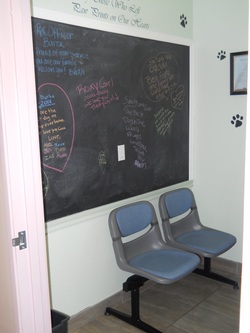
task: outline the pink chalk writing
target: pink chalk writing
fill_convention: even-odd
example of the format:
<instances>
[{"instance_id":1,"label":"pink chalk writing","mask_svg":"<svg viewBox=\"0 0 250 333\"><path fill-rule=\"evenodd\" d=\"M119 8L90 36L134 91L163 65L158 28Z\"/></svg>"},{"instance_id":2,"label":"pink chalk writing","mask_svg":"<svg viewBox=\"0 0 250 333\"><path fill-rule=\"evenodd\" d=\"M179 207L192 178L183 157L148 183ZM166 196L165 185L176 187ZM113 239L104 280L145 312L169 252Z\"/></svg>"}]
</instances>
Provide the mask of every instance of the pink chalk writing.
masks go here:
<instances>
[{"instance_id":1,"label":"pink chalk writing","mask_svg":"<svg viewBox=\"0 0 250 333\"><path fill-rule=\"evenodd\" d=\"M91 84L85 85L80 84L76 87L76 91L77 91L79 95L83 97L83 102L84 108L91 108L92 110L103 109L104 109L109 105L114 102L119 100L119 96L114 90L114 83L113 78L105 79L103 76L101 79L95 82L89 83Z\"/></svg>"}]
</instances>

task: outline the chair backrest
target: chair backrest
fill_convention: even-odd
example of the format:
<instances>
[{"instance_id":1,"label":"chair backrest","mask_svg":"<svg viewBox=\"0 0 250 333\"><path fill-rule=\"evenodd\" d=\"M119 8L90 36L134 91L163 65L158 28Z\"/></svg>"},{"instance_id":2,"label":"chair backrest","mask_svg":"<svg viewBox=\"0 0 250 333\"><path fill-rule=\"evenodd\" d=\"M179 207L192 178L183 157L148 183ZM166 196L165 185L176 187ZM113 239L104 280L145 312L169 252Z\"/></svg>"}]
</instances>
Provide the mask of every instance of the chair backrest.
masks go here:
<instances>
[{"instance_id":1,"label":"chair backrest","mask_svg":"<svg viewBox=\"0 0 250 333\"><path fill-rule=\"evenodd\" d=\"M192 206L194 206L194 200L192 192L188 189L186 188L182 188L184 189L180 189L169 192L164 195L164 199L167 213L169 218L173 218L181 215L187 212L192 209Z\"/></svg>"},{"instance_id":2,"label":"chair backrest","mask_svg":"<svg viewBox=\"0 0 250 333\"><path fill-rule=\"evenodd\" d=\"M109 216L109 225L111 236L113 241L113 245L117 263L120 268L129 271L128 261L137 256L153 249L160 249L166 246L162 238L158 223L157 217L154 208L151 203L144 201L141 201L129 204L112 211Z\"/></svg>"},{"instance_id":3,"label":"chair backrest","mask_svg":"<svg viewBox=\"0 0 250 333\"><path fill-rule=\"evenodd\" d=\"M195 200L193 193L190 189L186 188L181 188L171 191L167 192L161 195L159 202L159 207L160 213L162 220L164 232L165 237L167 242L169 241L173 241L175 237L177 237L183 233L186 232L203 228L199 218L198 212Z\"/></svg>"}]
</instances>

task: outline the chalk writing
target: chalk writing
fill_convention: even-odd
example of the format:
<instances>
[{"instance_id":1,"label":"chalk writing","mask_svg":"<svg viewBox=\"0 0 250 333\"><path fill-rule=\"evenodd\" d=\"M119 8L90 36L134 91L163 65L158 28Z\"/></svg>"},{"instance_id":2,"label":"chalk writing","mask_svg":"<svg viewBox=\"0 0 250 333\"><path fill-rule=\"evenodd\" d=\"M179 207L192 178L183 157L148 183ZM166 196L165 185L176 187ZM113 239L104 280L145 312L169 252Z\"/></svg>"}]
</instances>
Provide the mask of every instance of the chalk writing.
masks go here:
<instances>
[{"instance_id":1,"label":"chalk writing","mask_svg":"<svg viewBox=\"0 0 250 333\"><path fill-rule=\"evenodd\" d=\"M145 64L143 68L142 75L142 81L144 92L149 99L154 102L158 102L164 99L164 98L168 99L170 94L174 91L178 84L179 78L179 72L178 65L173 55L169 53L161 53L156 56L149 59Z\"/></svg>"},{"instance_id":2,"label":"chalk writing","mask_svg":"<svg viewBox=\"0 0 250 333\"><path fill-rule=\"evenodd\" d=\"M51 94L44 96L41 94L40 97L39 109L41 109L45 107L52 106L55 104L54 101L55 96L53 95L49 95ZM43 114L48 111L41 111L42 115Z\"/></svg>"},{"instance_id":3,"label":"chalk writing","mask_svg":"<svg viewBox=\"0 0 250 333\"><path fill-rule=\"evenodd\" d=\"M42 171L42 185L43 191L43 195L45 198L47 194L49 189L49 181L47 176L45 172L44 171L43 169Z\"/></svg>"},{"instance_id":4,"label":"chalk writing","mask_svg":"<svg viewBox=\"0 0 250 333\"><path fill-rule=\"evenodd\" d=\"M102 77L99 81L89 84L91 85L86 85L82 86L82 84L78 85L76 89L77 90L79 95L80 95L83 93L92 93L92 92L96 93L100 92L100 90L115 86L114 85L113 78L106 80Z\"/></svg>"},{"instance_id":5,"label":"chalk writing","mask_svg":"<svg viewBox=\"0 0 250 333\"><path fill-rule=\"evenodd\" d=\"M37 22L34 26L33 31L34 35L39 39L39 46L35 46L35 63L37 72L44 73L49 73L54 74L58 77L63 75L67 75L75 77L81 77L85 75L84 62L89 60L89 55L86 53L76 52L72 51L67 48L68 42L74 40L75 36L71 30L64 31L57 27L52 25L47 26Z\"/></svg>"},{"instance_id":6,"label":"chalk writing","mask_svg":"<svg viewBox=\"0 0 250 333\"><path fill-rule=\"evenodd\" d=\"M174 116L174 112L170 110L162 108L154 115L155 120L155 124L157 132L162 136L165 136L166 133L171 134L171 126L173 122Z\"/></svg>"},{"instance_id":7,"label":"chalk writing","mask_svg":"<svg viewBox=\"0 0 250 333\"><path fill-rule=\"evenodd\" d=\"M54 47L63 48L64 46L64 42L62 41L72 40L74 36L73 32L63 31L56 27L52 26L50 26L46 27L46 26L39 23L37 23L34 27L34 32L38 37L43 38L43 47L47 48L48 47Z\"/></svg>"},{"instance_id":8,"label":"chalk writing","mask_svg":"<svg viewBox=\"0 0 250 333\"><path fill-rule=\"evenodd\" d=\"M146 128L146 124L144 118L144 114L151 111L151 107L150 107L144 103L139 102L137 99L125 96L123 106L124 104L123 111L125 116L122 118L125 126L126 134L129 139L129 143L132 147L135 153L136 159L135 157L134 166L138 168L142 168L146 169L147 167L146 156L147 158L147 147L143 140L144 135Z\"/></svg>"},{"instance_id":9,"label":"chalk writing","mask_svg":"<svg viewBox=\"0 0 250 333\"><path fill-rule=\"evenodd\" d=\"M127 123L131 125L138 125L144 127L146 127L145 122L143 120L137 119L131 119L127 117L123 117L124 122L127 124Z\"/></svg>"},{"instance_id":10,"label":"chalk writing","mask_svg":"<svg viewBox=\"0 0 250 333\"><path fill-rule=\"evenodd\" d=\"M184 98L184 86L180 85L172 92L171 97L171 101L173 108L181 110L183 108Z\"/></svg>"},{"instance_id":11,"label":"chalk writing","mask_svg":"<svg viewBox=\"0 0 250 333\"><path fill-rule=\"evenodd\" d=\"M98 155L98 159L99 167L100 167L103 174L105 174L107 164L108 152L106 151L100 151Z\"/></svg>"},{"instance_id":12,"label":"chalk writing","mask_svg":"<svg viewBox=\"0 0 250 333\"><path fill-rule=\"evenodd\" d=\"M71 154L73 146L75 130L73 109L69 98L62 88L55 84L49 83L45 83L38 88L38 107L39 111L38 115L40 140L41 144L42 158L43 165L48 168L52 169L56 171L63 172L66 166Z\"/></svg>"},{"instance_id":13,"label":"chalk writing","mask_svg":"<svg viewBox=\"0 0 250 333\"><path fill-rule=\"evenodd\" d=\"M114 83L113 78L107 79L106 80L103 76L99 81L94 82L87 85L79 84L76 88L78 95L83 96L83 103L85 108L91 108L92 110L101 109L99 108L106 109L104 108L114 102L119 100L119 96L117 94L114 90Z\"/></svg>"},{"instance_id":14,"label":"chalk writing","mask_svg":"<svg viewBox=\"0 0 250 333\"><path fill-rule=\"evenodd\" d=\"M95 98L93 98L87 102L84 106L87 108L89 107L93 110L95 110L101 108L105 109L106 106L109 105L114 102L119 100L119 96L116 93L114 94L109 95L109 92L107 91L108 96L103 96Z\"/></svg>"},{"instance_id":15,"label":"chalk writing","mask_svg":"<svg viewBox=\"0 0 250 333\"><path fill-rule=\"evenodd\" d=\"M89 60L88 54L84 54L72 52L66 50L62 51L58 49L54 49L44 50L36 46L35 51L36 55L35 64L38 72L43 73L52 73L58 76L62 75L77 76L85 76L85 69L81 66L83 66L83 59Z\"/></svg>"},{"instance_id":16,"label":"chalk writing","mask_svg":"<svg viewBox=\"0 0 250 333\"><path fill-rule=\"evenodd\" d=\"M189 67L190 50L187 46L130 36L40 19L32 18L32 24L40 23L39 33L34 35L34 53L36 77L41 158L42 166L47 176L43 175L43 184L45 213L47 221L84 210L176 184L189 179ZM99 13L106 13L116 21L121 17L130 25L134 19L135 27L146 21L143 10L148 4L140 0L109 1L101 0L70 0L68 4L72 7L71 1L81 4L83 8L88 9L88 15L94 18L91 7L98 8ZM52 41L61 41L64 47L44 47L44 37ZM88 21L86 15L75 11L73 16L81 21ZM43 36L43 30L46 34L49 27L57 28L51 30L51 36ZM97 18L103 27L108 21L103 18ZM60 32L69 33L64 35Z\"/></svg>"}]
</instances>

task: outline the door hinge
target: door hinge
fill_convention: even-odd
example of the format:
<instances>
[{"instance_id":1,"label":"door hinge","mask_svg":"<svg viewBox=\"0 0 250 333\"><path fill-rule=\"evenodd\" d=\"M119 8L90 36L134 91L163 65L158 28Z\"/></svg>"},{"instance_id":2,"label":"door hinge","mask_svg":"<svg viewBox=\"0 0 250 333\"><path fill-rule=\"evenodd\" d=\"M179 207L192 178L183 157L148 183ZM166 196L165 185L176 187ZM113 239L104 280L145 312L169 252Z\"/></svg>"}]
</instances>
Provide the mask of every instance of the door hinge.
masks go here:
<instances>
[{"instance_id":1,"label":"door hinge","mask_svg":"<svg viewBox=\"0 0 250 333\"><path fill-rule=\"evenodd\" d=\"M20 231L22 232L18 232L18 236L17 238L13 238L12 241L12 246L14 247L19 246L19 250L23 250L23 249L27 248L26 235L26 231Z\"/></svg>"}]
</instances>

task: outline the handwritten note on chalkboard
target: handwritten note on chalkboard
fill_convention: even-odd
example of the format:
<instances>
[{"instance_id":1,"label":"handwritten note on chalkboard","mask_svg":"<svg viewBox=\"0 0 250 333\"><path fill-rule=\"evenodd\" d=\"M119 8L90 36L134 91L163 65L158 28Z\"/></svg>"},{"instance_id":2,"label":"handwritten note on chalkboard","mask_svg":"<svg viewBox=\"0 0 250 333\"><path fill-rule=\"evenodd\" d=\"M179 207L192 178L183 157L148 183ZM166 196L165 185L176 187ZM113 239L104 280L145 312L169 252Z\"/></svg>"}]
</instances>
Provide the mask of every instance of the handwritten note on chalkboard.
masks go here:
<instances>
[{"instance_id":1,"label":"handwritten note on chalkboard","mask_svg":"<svg viewBox=\"0 0 250 333\"><path fill-rule=\"evenodd\" d=\"M45 215L47 221L172 185L188 180L189 174L189 46L175 44L128 36L33 18L33 32L38 108L38 122L40 139Z\"/></svg>"}]
</instances>

